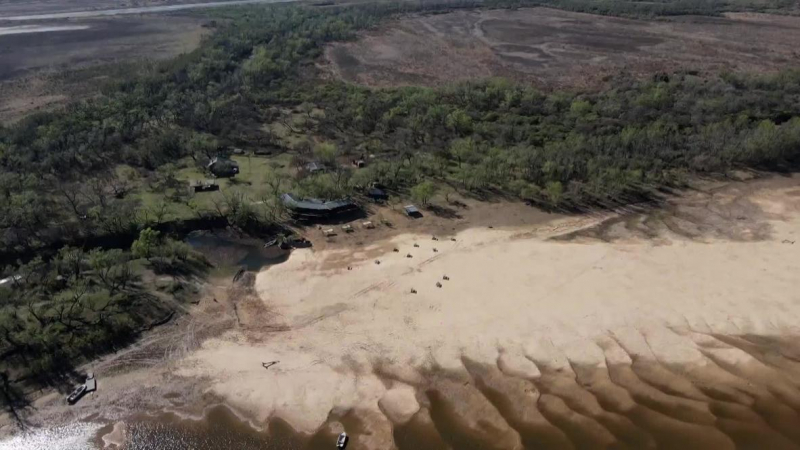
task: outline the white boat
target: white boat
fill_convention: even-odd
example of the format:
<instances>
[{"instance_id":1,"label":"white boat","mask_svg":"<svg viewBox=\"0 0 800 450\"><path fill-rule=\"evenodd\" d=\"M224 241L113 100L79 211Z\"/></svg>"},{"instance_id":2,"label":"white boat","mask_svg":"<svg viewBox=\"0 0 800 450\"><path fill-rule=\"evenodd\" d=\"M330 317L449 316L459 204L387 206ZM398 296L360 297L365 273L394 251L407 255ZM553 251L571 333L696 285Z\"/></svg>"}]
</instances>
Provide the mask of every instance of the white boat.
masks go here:
<instances>
[{"instance_id":1,"label":"white boat","mask_svg":"<svg viewBox=\"0 0 800 450\"><path fill-rule=\"evenodd\" d=\"M67 398L68 404L72 405L76 403L87 391L87 387L85 384L77 387Z\"/></svg>"},{"instance_id":2,"label":"white boat","mask_svg":"<svg viewBox=\"0 0 800 450\"><path fill-rule=\"evenodd\" d=\"M336 445L337 449L345 449L348 441L348 435L344 432L342 432L339 436L337 440L337 444Z\"/></svg>"}]
</instances>

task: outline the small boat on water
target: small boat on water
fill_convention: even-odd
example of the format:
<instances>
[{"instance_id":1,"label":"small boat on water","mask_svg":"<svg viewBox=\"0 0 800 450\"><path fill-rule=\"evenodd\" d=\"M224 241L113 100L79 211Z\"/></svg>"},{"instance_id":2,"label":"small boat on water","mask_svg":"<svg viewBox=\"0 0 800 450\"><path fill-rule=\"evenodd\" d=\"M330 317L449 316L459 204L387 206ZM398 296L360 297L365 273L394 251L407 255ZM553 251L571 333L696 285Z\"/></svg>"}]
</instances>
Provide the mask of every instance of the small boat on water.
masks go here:
<instances>
[{"instance_id":1,"label":"small boat on water","mask_svg":"<svg viewBox=\"0 0 800 450\"><path fill-rule=\"evenodd\" d=\"M336 448L339 449L345 449L348 442L348 435L344 432L342 432L339 436L337 440Z\"/></svg>"},{"instance_id":2,"label":"small boat on water","mask_svg":"<svg viewBox=\"0 0 800 450\"><path fill-rule=\"evenodd\" d=\"M85 394L87 390L87 386L84 384L77 387L67 398L68 404L73 405Z\"/></svg>"},{"instance_id":3,"label":"small boat on water","mask_svg":"<svg viewBox=\"0 0 800 450\"><path fill-rule=\"evenodd\" d=\"M88 393L93 392L97 389L96 379L93 372L88 372L85 383L77 387L67 398L68 404L72 405L81 399L84 395Z\"/></svg>"}]
</instances>

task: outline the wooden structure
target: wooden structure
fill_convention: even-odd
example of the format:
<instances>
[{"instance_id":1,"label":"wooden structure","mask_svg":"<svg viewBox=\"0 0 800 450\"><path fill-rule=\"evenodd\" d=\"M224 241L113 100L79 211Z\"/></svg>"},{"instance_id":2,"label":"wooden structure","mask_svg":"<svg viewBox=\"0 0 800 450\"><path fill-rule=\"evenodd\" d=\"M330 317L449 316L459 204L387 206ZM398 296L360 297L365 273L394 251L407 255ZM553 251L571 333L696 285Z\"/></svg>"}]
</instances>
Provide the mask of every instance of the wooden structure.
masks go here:
<instances>
[{"instance_id":1,"label":"wooden structure","mask_svg":"<svg viewBox=\"0 0 800 450\"><path fill-rule=\"evenodd\" d=\"M314 161L307 163L304 167L305 171L311 174L322 172L326 171L326 170L325 166L321 163Z\"/></svg>"},{"instance_id":2,"label":"wooden structure","mask_svg":"<svg viewBox=\"0 0 800 450\"><path fill-rule=\"evenodd\" d=\"M85 385L87 389L87 393L94 392L97 388L97 384L96 379L93 373L89 372L87 375L87 379L86 380Z\"/></svg>"},{"instance_id":3,"label":"wooden structure","mask_svg":"<svg viewBox=\"0 0 800 450\"><path fill-rule=\"evenodd\" d=\"M202 192L215 191L219 190L219 186L215 180L194 180L189 182L190 188L193 192Z\"/></svg>"}]
</instances>

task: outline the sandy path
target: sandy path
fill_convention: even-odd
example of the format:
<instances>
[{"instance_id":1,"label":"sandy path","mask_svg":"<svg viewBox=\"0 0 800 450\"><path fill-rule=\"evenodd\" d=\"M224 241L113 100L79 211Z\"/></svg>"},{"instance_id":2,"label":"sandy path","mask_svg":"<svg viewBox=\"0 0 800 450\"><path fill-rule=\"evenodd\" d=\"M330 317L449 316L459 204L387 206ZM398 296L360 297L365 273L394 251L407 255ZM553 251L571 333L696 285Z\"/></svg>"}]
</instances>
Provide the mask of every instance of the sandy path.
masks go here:
<instances>
[{"instance_id":1,"label":"sandy path","mask_svg":"<svg viewBox=\"0 0 800 450\"><path fill-rule=\"evenodd\" d=\"M365 448L414 448L401 442L397 430L413 429L408 440L435 428L453 448L459 448L459 436L481 448L519 448L533 444L567 448L620 443L637 447L730 448L735 444L771 442L772 448L791 448L800 438L799 364L789 336L798 335L800 246L791 244L800 232L800 182L779 189L756 189L747 195L748 205L758 205L767 238L735 242L728 239L688 239L664 232L658 240L618 239L611 243L579 238L568 242L548 240L557 231L575 229L575 223L559 222L532 229L473 229L459 233L454 240L403 234L386 243L351 254L350 250L296 250L287 262L258 274L254 289L271 313L243 319L241 328L208 342L178 366L177 375L209 379L209 391L262 422L277 414L306 433L349 412L357 416L362 427L354 441ZM266 371L260 362L280 360ZM720 204L729 204L732 197L721 195Z\"/></svg>"}]
</instances>

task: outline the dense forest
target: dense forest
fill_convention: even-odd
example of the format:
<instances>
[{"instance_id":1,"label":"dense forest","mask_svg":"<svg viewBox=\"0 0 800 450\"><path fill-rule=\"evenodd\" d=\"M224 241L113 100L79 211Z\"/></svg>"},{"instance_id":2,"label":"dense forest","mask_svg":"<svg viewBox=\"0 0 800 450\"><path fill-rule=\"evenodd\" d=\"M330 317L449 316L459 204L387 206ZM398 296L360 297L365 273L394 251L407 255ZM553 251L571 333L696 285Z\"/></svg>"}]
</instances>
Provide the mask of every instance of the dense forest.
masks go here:
<instances>
[{"instance_id":1,"label":"dense forest","mask_svg":"<svg viewBox=\"0 0 800 450\"><path fill-rule=\"evenodd\" d=\"M708 0L639 2L574 0L494 1L479 2L367 4L333 9L283 5L205 11L217 28L198 50L172 61L145 65L135 75L108 85L99 96L58 111L36 114L0 129L0 249L9 282L0 287L0 373L4 381L6 403L14 399L10 386L19 381L50 384L79 360L122 345L157 317L175 309L147 284L159 273L202 271L203 263L182 244L161 233L206 220L246 229L262 228L287 220L277 196L286 191L322 198L357 197L373 182L386 186L394 195L414 197L424 204L442 190L480 197L503 195L547 207L574 210L606 207L646 200L694 175L722 175L735 168L793 171L800 155L800 70L770 75L726 74L708 79L693 73L660 74L646 80L618 78L600 92L545 92L497 78L437 88L411 87L375 90L317 77L314 62L329 41L354 39L356 33L408 12L438 12L455 8L548 6L588 12L649 18L677 14L717 14L730 10L792 11L794 1ZM272 154L256 185L233 181L220 192L207 193L204 202L189 193L181 171L202 175L212 157L230 155L235 147L249 153L269 148ZM297 170L313 160L330 168L318 174ZM346 162L369 155L370 163L357 171ZM290 130L291 139L276 130Z\"/></svg>"},{"instance_id":2,"label":"dense forest","mask_svg":"<svg viewBox=\"0 0 800 450\"><path fill-rule=\"evenodd\" d=\"M0 330L2 342L0 357L1 402L13 411L28 404L23 386L69 385L72 372L77 364L123 347L144 331L170 318L183 308L182 303L196 293L196 284L191 282L192 277L204 275L208 264L184 243L162 235L157 231L148 228L142 231L129 249L84 249L76 247L64 247L47 260L37 257L14 268L14 275L3 280L0 289Z\"/></svg>"}]
</instances>

